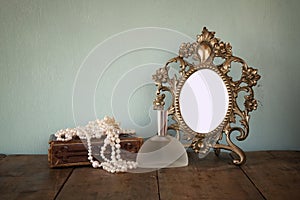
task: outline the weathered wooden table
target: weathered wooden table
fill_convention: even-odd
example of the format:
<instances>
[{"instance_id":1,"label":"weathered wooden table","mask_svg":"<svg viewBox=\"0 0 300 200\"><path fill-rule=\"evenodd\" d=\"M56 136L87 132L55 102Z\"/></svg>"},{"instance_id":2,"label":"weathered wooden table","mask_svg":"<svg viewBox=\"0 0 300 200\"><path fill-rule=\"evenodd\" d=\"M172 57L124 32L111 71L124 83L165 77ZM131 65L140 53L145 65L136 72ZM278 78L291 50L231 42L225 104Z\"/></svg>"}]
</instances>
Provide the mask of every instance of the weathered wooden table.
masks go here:
<instances>
[{"instance_id":1,"label":"weathered wooden table","mask_svg":"<svg viewBox=\"0 0 300 200\"><path fill-rule=\"evenodd\" d=\"M49 169L46 155L20 155L0 156L0 200L13 199L73 199L131 199L135 200L142 199L239 199L300 199L300 151L265 151L263 152L247 152L247 162L243 167L239 167L232 165L228 153L222 153L220 157L215 157L213 153L204 159L199 160L194 153L189 153L189 166L181 168L163 169L147 173L129 173L111 174L106 172L101 169L94 169L91 167L84 167L53 169Z\"/></svg>"}]
</instances>

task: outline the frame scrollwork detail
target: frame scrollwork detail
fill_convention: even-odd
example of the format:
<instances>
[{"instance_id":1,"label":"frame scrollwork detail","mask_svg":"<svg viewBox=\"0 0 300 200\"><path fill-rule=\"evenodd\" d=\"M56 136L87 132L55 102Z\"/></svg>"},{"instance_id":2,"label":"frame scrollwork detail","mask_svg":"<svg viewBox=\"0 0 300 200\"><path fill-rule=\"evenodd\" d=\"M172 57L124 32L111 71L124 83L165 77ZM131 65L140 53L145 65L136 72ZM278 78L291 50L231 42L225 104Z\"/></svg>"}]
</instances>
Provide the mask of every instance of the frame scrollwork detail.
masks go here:
<instances>
[{"instance_id":1,"label":"frame scrollwork detail","mask_svg":"<svg viewBox=\"0 0 300 200\"><path fill-rule=\"evenodd\" d=\"M152 77L157 87L156 93L156 97L153 102L154 109L159 110L164 108L165 104L165 92L171 93L172 101L168 109L169 114L175 123L169 125L168 129L172 129L176 131L179 138L179 131L185 130L185 135L192 140L191 145L195 152L208 151L209 148L214 148L217 155L219 154L221 149L232 151L239 157L233 160L234 164L239 165L244 164L246 160L245 152L232 142L232 133L236 131L239 133L235 138L239 141L245 140L249 133L249 126L250 112L257 109L257 101L254 97L253 87L256 86L260 76L257 69L248 66L244 60L238 57L233 55L230 43L226 43L215 37L215 32L209 31L204 27L201 34L197 36L196 42L192 43L182 43L179 49L179 55L169 60L162 68L158 69ZM221 77L225 84L229 95L229 104L227 113L222 123L214 130L207 134L198 133L188 128L184 122L180 113L178 102L180 88L191 74L201 69L208 69L208 68L216 72ZM240 80L234 80L229 74L233 63L238 63L242 67ZM175 75L170 79L169 72L171 62L179 64L179 78ZM240 106L237 102L238 97L242 92L245 93L243 106ZM224 60L220 64L216 65L212 62L218 57ZM225 135L226 143L222 144L221 141ZM239 117L239 125L237 122L237 117ZM192 58L193 62L187 61Z\"/></svg>"}]
</instances>

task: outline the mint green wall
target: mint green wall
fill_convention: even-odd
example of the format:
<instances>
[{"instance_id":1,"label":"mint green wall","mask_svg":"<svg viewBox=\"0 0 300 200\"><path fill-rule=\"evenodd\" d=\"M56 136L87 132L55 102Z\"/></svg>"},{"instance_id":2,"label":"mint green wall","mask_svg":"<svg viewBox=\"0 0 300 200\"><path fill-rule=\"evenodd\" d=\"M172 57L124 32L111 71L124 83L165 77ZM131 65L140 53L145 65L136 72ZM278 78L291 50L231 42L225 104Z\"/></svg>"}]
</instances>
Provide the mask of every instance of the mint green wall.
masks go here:
<instances>
[{"instance_id":1,"label":"mint green wall","mask_svg":"<svg viewBox=\"0 0 300 200\"><path fill-rule=\"evenodd\" d=\"M47 153L49 135L62 128L74 127L72 108L72 90L77 71L90 51L98 44L113 35L129 29L141 27L160 27L172 29L188 35L194 38L204 26L217 32L217 37L232 44L234 54L244 58L250 66L254 66L258 68L261 75L260 87L256 88L256 96L260 103L260 108L252 114L249 138L239 144L246 150L283 149L295 149L300 150L300 135L298 129L298 120L300 91L298 77L300 72L300 68L298 63L300 54L298 49L300 45L299 35L300 31L299 14L300 1L259 0L203 1L198 0L190 1L158 1L154 0L140 1L102 1L18 0L0 0L0 7L0 127L0 153L12 154L17 153ZM134 119L139 119L142 125L148 118L143 121L143 115L147 114L143 108L149 109L152 99L148 98L143 105L140 100L136 107L129 104ZM110 110L101 106L111 87L103 87L101 91L96 92L100 103L96 105L98 112L98 117L102 118L104 114L111 114ZM171 56L165 53L146 52L144 56L141 52L138 59L161 63ZM108 85L110 79L116 76L119 68L115 62L116 70L112 70L112 75L107 75ZM145 95L151 97L141 91L135 98L140 99Z\"/></svg>"}]
</instances>

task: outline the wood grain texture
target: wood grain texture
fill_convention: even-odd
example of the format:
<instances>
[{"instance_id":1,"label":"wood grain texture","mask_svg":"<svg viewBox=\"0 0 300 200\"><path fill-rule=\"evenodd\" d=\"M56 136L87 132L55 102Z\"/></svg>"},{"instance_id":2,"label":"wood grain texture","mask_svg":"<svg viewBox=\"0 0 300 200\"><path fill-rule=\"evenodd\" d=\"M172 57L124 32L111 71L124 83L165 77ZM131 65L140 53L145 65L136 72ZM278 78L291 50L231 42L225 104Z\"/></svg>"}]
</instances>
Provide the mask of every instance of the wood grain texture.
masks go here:
<instances>
[{"instance_id":1,"label":"wood grain texture","mask_svg":"<svg viewBox=\"0 0 300 200\"><path fill-rule=\"evenodd\" d=\"M253 182L259 189L266 199L300 199L300 151L272 151L270 152L248 152L247 155L248 160L246 164L241 167Z\"/></svg>"},{"instance_id":2,"label":"wood grain texture","mask_svg":"<svg viewBox=\"0 0 300 200\"><path fill-rule=\"evenodd\" d=\"M158 174L160 195L161 199L228 199L263 199L257 190L240 169L239 167L232 165L228 154L222 153L218 159L212 152L205 159L199 159L195 153L189 153L189 166L182 168L161 169Z\"/></svg>"},{"instance_id":3,"label":"wood grain texture","mask_svg":"<svg viewBox=\"0 0 300 200\"><path fill-rule=\"evenodd\" d=\"M111 174L100 169L94 169L90 167L67 168L49 169L46 155L25 155L15 156L11 155L0 158L0 199L67 199L89 199L152 199L256 199L300 199L299 191L300 185L300 151L273 151L267 152L263 152L247 152L247 163L241 167L234 166L231 159L227 153L223 153L218 157L211 153L205 159L200 159L193 153L189 153L189 166L180 168L163 169L147 173L127 173Z\"/></svg>"},{"instance_id":4,"label":"wood grain texture","mask_svg":"<svg viewBox=\"0 0 300 200\"><path fill-rule=\"evenodd\" d=\"M112 174L100 169L94 169L90 167L83 167L81 168L76 168L73 172L71 176L58 196L57 199L66 200L70 199L73 200L82 199L86 200L95 199L107 199L114 200L141 199L145 200L147 199L151 200L158 199L158 192L156 172L144 173L124 173Z\"/></svg>"},{"instance_id":5,"label":"wood grain texture","mask_svg":"<svg viewBox=\"0 0 300 200\"><path fill-rule=\"evenodd\" d=\"M1 160L0 169L0 199L41 199L45 200L50 199L52 200L60 189L72 170L71 168L67 169L63 169L55 170L49 169L47 162L47 155L32 155L30 156L20 155L18 156L7 156L5 159Z\"/></svg>"}]
</instances>

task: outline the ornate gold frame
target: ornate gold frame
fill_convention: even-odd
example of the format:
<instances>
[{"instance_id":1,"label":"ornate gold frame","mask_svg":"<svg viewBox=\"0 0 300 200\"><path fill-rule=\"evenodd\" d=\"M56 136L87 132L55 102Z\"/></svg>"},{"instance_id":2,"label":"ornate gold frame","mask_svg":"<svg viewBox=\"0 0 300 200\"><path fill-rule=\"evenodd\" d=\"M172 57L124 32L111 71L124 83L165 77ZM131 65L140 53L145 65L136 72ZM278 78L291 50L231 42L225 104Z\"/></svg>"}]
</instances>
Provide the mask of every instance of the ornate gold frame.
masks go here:
<instances>
[{"instance_id":1,"label":"ornate gold frame","mask_svg":"<svg viewBox=\"0 0 300 200\"><path fill-rule=\"evenodd\" d=\"M239 157L232 162L237 165L245 164L246 158L244 151L232 142L231 137L232 132L238 131L239 135L235 137L239 141L245 140L249 132L249 121L250 117L249 113L257 108L257 102L254 96L253 86L255 86L260 77L256 69L249 67L243 59L233 56L231 45L222 41L214 36L216 32L210 32L204 27L201 35L197 35L197 41L193 43L183 43L180 47L178 56L169 60L164 67L157 70L153 77L157 88L156 97L153 103L155 110L163 109L165 104L165 92L169 92L172 96L172 102L168 111L175 123L169 125L168 129L176 130L178 138L181 130L185 131L185 135L192 140L191 146L195 152L201 152L206 153L212 146L215 150L216 155L219 155L221 149L229 150L235 153ZM196 71L207 68L213 70L219 74L226 86L229 96L229 106L225 117L222 123L214 130L207 134L199 133L195 132L188 127L182 118L179 107L179 101L180 91L187 78ZM242 72L240 79L235 81L229 74L233 62L241 64ZM178 79L176 75L170 79L169 75L170 63L179 63L180 68L179 72L180 76ZM247 92L244 96L244 105L242 109L238 104L237 99L240 92ZM221 64L216 65L212 62L218 57L224 59ZM225 135L227 144L220 144L224 134ZM186 60L191 58L197 63L191 63ZM238 115L240 124L235 123Z\"/></svg>"}]
</instances>

